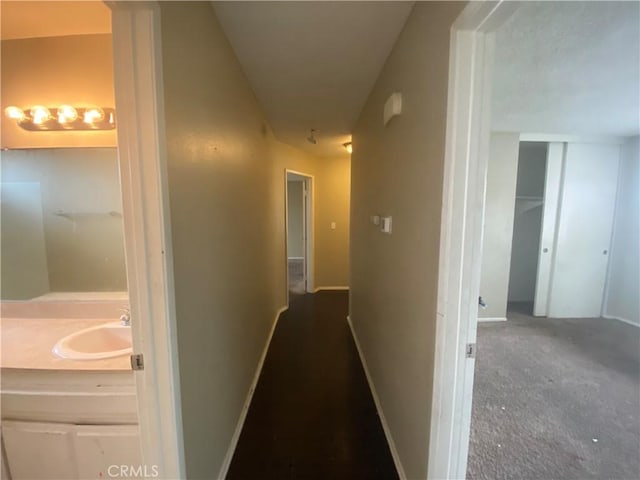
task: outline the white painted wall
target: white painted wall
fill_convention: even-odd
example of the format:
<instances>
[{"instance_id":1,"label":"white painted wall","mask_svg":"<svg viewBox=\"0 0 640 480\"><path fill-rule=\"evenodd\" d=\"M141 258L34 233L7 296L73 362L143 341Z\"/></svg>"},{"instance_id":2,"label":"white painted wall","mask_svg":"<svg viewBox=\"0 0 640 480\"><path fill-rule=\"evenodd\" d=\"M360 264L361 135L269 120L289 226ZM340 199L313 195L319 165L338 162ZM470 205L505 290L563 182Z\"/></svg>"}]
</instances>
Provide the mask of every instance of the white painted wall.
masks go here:
<instances>
[{"instance_id":1,"label":"white painted wall","mask_svg":"<svg viewBox=\"0 0 640 480\"><path fill-rule=\"evenodd\" d=\"M630 139L623 145L621 150L619 178L611 253L609 261L608 285L604 315L640 325L640 237L639 233L640 213L640 137L636 136Z\"/></svg>"},{"instance_id":2,"label":"white painted wall","mask_svg":"<svg viewBox=\"0 0 640 480\"><path fill-rule=\"evenodd\" d=\"M547 143L521 142L519 152L515 210L508 295L508 301L527 302L533 302L535 294L542 215L542 200L544 193Z\"/></svg>"},{"instance_id":3,"label":"white painted wall","mask_svg":"<svg viewBox=\"0 0 640 480\"><path fill-rule=\"evenodd\" d=\"M287 254L289 258L297 257L298 258L304 257L303 224L303 181L288 181L287 186L288 194L287 198L288 202L288 221Z\"/></svg>"},{"instance_id":4,"label":"white painted wall","mask_svg":"<svg viewBox=\"0 0 640 480\"><path fill-rule=\"evenodd\" d=\"M480 294L488 306L484 309L479 309L479 318L506 319L507 297L513 232L514 208L519 148L519 133L491 133L485 205Z\"/></svg>"}]
</instances>

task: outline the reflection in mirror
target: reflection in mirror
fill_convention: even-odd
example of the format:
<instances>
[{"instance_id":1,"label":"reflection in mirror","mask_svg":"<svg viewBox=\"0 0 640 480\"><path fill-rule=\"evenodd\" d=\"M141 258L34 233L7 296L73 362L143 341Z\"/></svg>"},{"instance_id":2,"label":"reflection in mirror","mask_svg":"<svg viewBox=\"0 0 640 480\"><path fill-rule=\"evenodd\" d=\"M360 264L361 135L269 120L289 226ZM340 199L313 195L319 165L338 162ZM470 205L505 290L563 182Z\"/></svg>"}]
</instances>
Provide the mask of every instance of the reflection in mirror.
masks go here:
<instances>
[{"instance_id":1,"label":"reflection in mirror","mask_svg":"<svg viewBox=\"0 0 640 480\"><path fill-rule=\"evenodd\" d=\"M1 300L58 299L90 300L94 299L126 299L126 277L121 199L118 170L117 150L113 148L60 148L54 149L4 150L1 157L2 179L0 196L1 204Z\"/></svg>"}]
</instances>

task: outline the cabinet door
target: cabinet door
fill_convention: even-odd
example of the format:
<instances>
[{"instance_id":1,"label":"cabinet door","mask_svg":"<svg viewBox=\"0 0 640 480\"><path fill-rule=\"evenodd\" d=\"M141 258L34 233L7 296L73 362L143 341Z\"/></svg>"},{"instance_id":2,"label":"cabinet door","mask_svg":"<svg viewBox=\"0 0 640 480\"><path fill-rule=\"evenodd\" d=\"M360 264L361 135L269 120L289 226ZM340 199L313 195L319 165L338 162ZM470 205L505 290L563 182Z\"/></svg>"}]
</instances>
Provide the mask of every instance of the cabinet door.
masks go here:
<instances>
[{"instance_id":1,"label":"cabinet door","mask_svg":"<svg viewBox=\"0 0 640 480\"><path fill-rule=\"evenodd\" d=\"M76 426L75 447L78 464L79 479L97 479L145 476L144 466L141 465L141 459L138 429L138 425L115 425L111 426L99 425ZM152 466L148 466L146 470L146 476L153 476Z\"/></svg>"},{"instance_id":2,"label":"cabinet door","mask_svg":"<svg viewBox=\"0 0 640 480\"><path fill-rule=\"evenodd\" d=\"M60 479L65 480L78 478L74 445L74 425L6 421L2 421L2 436L12 480L49 480Z\"/></svg>"},{"instance_id":3,"label":"cabinet door","mask_svg":"<svg viewBox=\"0 0 640 480\"><path fill-rule=\"evenodd\" d=\"M552 273L548 315L554 317L569 317L580 318L599 317L601 313L611 239L618 175L619 145L567 144L561 195L555 255Z\"/></svg>"}]
</instances>

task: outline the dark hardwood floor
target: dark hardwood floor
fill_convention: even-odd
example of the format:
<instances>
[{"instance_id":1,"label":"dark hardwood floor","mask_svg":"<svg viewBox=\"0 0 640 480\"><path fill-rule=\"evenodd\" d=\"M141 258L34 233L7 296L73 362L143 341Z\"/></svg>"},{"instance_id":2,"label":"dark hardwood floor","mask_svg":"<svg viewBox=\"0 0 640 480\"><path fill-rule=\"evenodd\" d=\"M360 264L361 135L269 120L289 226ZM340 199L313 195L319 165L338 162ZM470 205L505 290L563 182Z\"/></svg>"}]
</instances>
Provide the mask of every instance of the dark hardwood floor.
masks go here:
<instances>
[{"instance_id":1,"label":"dark hardwood floor","mask_svg":"<svg viewBox=\"0 0 640 480\"><path fill-rule=\"evenodd\" d=\"M264 365L227 477L231 480L303 479L377 479L392 480L398 478L388 446L362 366L346 320L348 309L348 292L321 292L292 298L290 307L279 319Z\"/></svg>"}]
</instances>

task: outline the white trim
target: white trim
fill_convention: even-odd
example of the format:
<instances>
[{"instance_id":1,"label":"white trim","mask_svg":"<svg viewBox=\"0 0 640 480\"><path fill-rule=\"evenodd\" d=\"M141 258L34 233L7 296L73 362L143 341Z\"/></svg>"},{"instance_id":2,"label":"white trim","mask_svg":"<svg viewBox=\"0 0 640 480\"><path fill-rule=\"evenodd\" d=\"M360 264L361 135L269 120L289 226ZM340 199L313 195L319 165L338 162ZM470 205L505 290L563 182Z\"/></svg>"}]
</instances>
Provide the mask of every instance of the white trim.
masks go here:
<instances>
[{"instance_id":1,"label":"white trim","mask_svg":"<svg viewBox=\"0 0 640 480\"><path fill-rule=\"evenodd\" d=\"M304 260L304 257L287 257L288 260Z\"/></svg>"},{"instance_id":2,"label":"white trim","mask_svg":"<svg viewBox=\"0 0 640 480\"><path fill-rule=\"evenodd\" d=\"M478 317L477 320L479 322L502 322L507 321L507 318L505 317Z\"/></svg>"},{"instance_id":3,"label":"white trim","mask_svg":"<svg viewBox=\"0 0 640 480\"><path fill-rule=\"evenodd\" d=\"M367 363L362 351L357 335L351 321L350 315L346 317L346 318L364 370L368 383L385 435L400 480L406 480L407 478L402 464L390 429L387 423L376 389L369 371Z\"/></svg>"},{"instance_id":4,"label":"white trim","mask_svg":"<svg viewBox=\"0 0 640 480\"><path fill-rule=\"evenodd\" d=\"M608 320L614 320L618 321L640 328L640 323L635 322L631 320L620 317L608 315L609 314L604 314L602 317Z\"/></svg>"},{"instance_id":5,"label":"white trim","mask_svg":"<svg viewBox=\"0 0 640 480\"><path fill-rule=\"evenodd\" d=\"M349 286L322 286L315 288L314 293L316 293L320 291L338 291L349 290Z\"/></svg>"},{"instance_id":6,"label":"white trim","mask_svg":"<svg viewBox=\"0 0 640 480\"><path fill-rule=\"evenodd\" d=\"M287 183L289 174L293 174L304 177L302 181L306 187L307 195L306 210L304 214L305 233L306 237L305 246L305 269L306 293L313 293L315 290L314 239L315 187L315 179L313 175L290 169L285 168L284 182L285 198L285 262L285 274L286 304L289 305L289 299L288 248L288 188Z\"/></svg>"},{"instance_id":7,"label":"white trim","mask_svg":"<svg viewBox=\"0 0 640 480\"><path fill-rule=\"evenodd\" d=\"M625 141L625 137L601 135L581 135L559 134L529 133L520 133L520 142L534 142L557 143L586 143L607 144L622 145Z\"/></svg>"},{"instance_id":8,"label":"white trim","mask_svg":"<svg viewBox=\"0 0 640 480\"><path fill-rule=\"evenodd\" d=\"M173 277L172 247L171 243L164 122L164 97L159 6L154 2L108 2L112 15L115 102L118 113L117 137L123 205L123 216L128 286L132 318L133 352L144 354L145 370L135 371L140 437L143 463L150 466L157 465L160 478L186 478L182 425Z\"/></svg>"},{"instance_id":9,"label":"white trim","mask_svg":"<svg viewBox=\"0 0 640 480\"><path fill-rule=\"evenodd\" d=\"M250 387L233 435L219 473L217 479L224 480L226 477L245 421L264 363L271 341L281 314L287 310L288 306L283 306L277 311L268 337Z\"/></svg>"},{"instance_id":10,"label":"white trim","mask_svg":"<svg viewBox=\"0 0 640 480\"><path fill-rule=\"evenodd\" d=\"M501 1L470 2L452 26L451 32L446 136L436 328L435 337L434 376L428 462L428 479L465 479L469 439L473 382L474 360L465 357L466 343L475 343L477 324L477 307L480 278L484 200L490 129L490 103L493 44L494 40L492 32L509 18L518 7L517 2Z\"/></svg>"}]
</instances>

